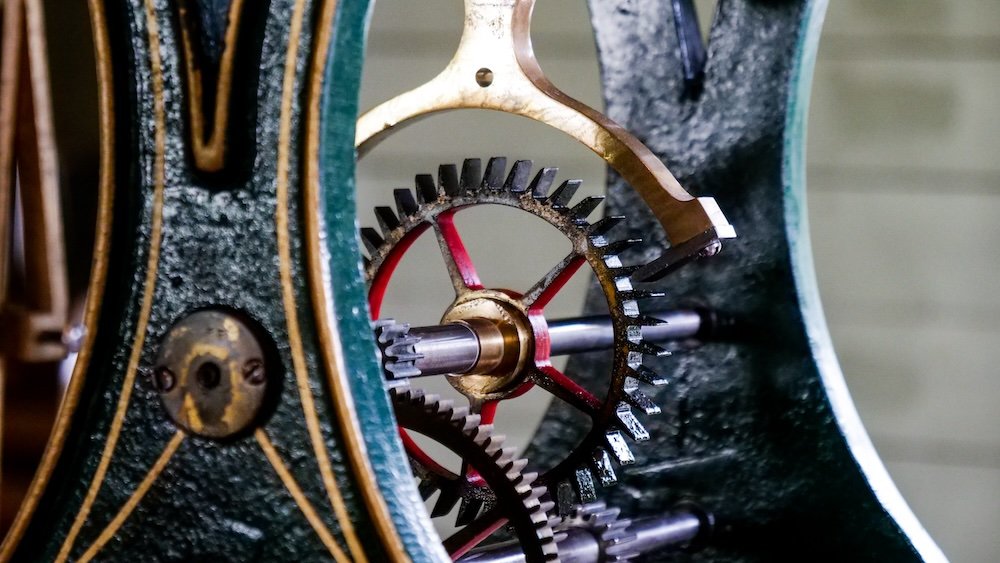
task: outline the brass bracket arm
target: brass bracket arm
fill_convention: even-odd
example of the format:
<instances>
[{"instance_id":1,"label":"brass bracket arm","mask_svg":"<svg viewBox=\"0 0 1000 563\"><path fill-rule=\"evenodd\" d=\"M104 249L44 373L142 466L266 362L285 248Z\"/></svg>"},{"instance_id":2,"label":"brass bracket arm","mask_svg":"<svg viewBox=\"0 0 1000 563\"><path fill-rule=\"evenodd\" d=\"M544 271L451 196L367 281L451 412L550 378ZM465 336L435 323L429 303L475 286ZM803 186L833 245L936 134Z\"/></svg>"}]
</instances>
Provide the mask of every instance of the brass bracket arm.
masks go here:
<instances>
[{"instance_id":1,"label":"brass bracket arm","mask_svg":"<svg viewBox=\"0 0 1000 563\"><path fill-rule=\"evenodd\" d=\"M534 55L530 35L530 22L535 0L465 0L465 26L457 52L444 70L427 83L381 104L363 115L358 121L355 145L361 158L391 132L421 118L440 112L458 109L487 109L523 116L558 129L585 145L602 158L638 192L658 219L674 249L685 248L685 259L724 239L734 238L736 234L713 198L691 196L678 182L662 162L634 136L603 114L565 94L547 79ZM676 265L683 259L668 251L672 256L664 264ZM646 272L646 280L658 277L657 272ZM698 240L695 250L686 242Z\"/></svg>"}]
</instances>

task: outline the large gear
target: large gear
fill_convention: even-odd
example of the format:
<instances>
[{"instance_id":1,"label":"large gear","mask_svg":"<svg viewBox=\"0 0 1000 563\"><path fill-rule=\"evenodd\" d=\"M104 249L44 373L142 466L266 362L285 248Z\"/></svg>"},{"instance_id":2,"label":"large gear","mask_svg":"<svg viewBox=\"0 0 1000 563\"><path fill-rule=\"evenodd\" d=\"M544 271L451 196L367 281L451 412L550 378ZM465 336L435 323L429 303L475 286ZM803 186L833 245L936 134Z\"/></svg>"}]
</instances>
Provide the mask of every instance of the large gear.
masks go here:
<instances>
[{"instance_id":1,"label":"large gear","mask_svg":"<svg viewBox=\"0 0 1000 563\"><path fill-rule=\"evenodd\" d=\"M467 408L454 408L450 402L404 385L391 390L394 406L415 474L420 480L419 489L425 500L439 492L430 516L435 517L448 515L459 504L456 524L462 528L444 541L445 548L454 559L486 540L506 523L514 532L527 561L558 561L557 549L549 514L554 505L545 499L545 487L535 482L536 474L521 472L527 461L514 458L512 449L503 448L504 437L493 434L491 426L479 424L480 416L468 414ZM443 446L463 459L462 470L457 473L444 468L421 450L406 431L416 432Z\"/></svg>"},{"instance_id":2,"label":"large gear","mask_svg":"<svg viewBox=\"0 0 1000 563\"><path fill-rule=\"evenodd\" d=\"M588 197L570 206L580 181L568 180L551 191L558 169L544 167L531 179L531 161L517 161L507 174L506 159L497 156L489 161L483 174L479 159L466 159L460 173L455 165L441 165L437 182L427 173L416 176L416 191L395 189L396 210L377 206L375 213L382 231L363 227L360 234L370 256L366 261L371 312L377 318L388 282L403 254L416 238L431 228L436 233L457 297L444 317L446 321L468 323L482 320L470 317L478 313L508 332L507 337L521 340L520 357L512 358L507 368L487 373L478 372L449 378L453 386L468 397L473 410L482 414L484 423L491 424L496 404L503 399L516 397L533 384L541 387L590 418L592 426L583 441L540 478L551 489L557 489L561 512L578 503L596 500L596 483L608 487L617 481L612 459L622 466L635 461L626 437L640 443L650 436L633 412L633 407L650 416L660 410L640 389L640 384L661 385L667 381L641 364L645 355L664 356L668 352L643 339L642 328L662 322L640 314L638 300L662 295L635 289L629 277L637 268L624 265L618 254L641 241L633 240L612 241L608 233L624 219L620 217L606 217L592 224L587 219L604 197ZM570 240L573 251L524 294L505 289L487 289L480 280L452 220L456 212L469 207L486 204L502 205L524 211L547 221ZM583 263L589 264L606 297L614 337L613 364L605 396L598 397L552 366L544 307ZM397 352L406 347L406 333L394 326L381 336L383 350ZM392 360L394 368L405 367Z\"/></svg>"}]
</instances>

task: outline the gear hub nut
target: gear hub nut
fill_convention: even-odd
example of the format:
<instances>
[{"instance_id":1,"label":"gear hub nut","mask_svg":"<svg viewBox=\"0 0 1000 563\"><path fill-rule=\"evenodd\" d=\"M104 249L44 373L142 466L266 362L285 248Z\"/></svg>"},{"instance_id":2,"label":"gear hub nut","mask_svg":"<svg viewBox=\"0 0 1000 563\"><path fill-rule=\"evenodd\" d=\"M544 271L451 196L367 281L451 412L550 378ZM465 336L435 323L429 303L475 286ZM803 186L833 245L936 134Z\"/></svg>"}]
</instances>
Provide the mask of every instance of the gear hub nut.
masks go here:
<instances>
[{"instance_id":1,"label":"gear hub nut","mask_svg":"<svg viewBox=\"0 0 1000 563\"><path fill-rule=\"evenodd\" d=\"M248 321L230 312L218 310L202 310L187 315L172 326L161 344L153 373L153 384L159 393L165 409L172 420L187 432L208 438L222 439L235 435L248 428L257 420L266 396L270 377L267 371L268 362L257 331L253 330Z\"/></svg>"}]
</instances>

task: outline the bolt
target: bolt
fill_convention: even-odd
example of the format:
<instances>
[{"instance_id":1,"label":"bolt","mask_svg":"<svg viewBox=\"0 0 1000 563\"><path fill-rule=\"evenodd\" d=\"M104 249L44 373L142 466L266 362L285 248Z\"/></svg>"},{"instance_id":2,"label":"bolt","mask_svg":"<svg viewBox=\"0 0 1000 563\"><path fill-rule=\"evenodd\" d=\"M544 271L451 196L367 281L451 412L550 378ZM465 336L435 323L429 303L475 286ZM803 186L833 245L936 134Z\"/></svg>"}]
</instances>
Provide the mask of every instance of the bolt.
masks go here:
<instances>
[{"instance_id":1,"label":"bolt","mask_svg":"<svg viewBox=\"0 0 1000 563\"><path fill-rule=\"evenodd\" d=\"M246 381L253 385L259 385L265 383L265 369L262 360L258 359L251 359L246 362L243 367L243 374Z\"/></svg>"},{"instance_id":2,"label":"bolt","mask_svg":"<svg viewBox=\"0 0 1000 563\"><path fill-rule=\"evenodd\" d=\"M166 366L161 366L156 368L153 375L153 382L158 391L163 392L168 392L172 390L176 383L176 376Z\"/></svg>"},{"instance_id":3,"label":"bolt","mask_svg":"<svg viewBox=\"0 0 1000 563\"><path fill-rule=\"evenodd\" d=\"M722 243L717 240L711 243L699 252L699 257L705 258L714 256L720 253L722 249Z\"/></svg>"}]
</instances>

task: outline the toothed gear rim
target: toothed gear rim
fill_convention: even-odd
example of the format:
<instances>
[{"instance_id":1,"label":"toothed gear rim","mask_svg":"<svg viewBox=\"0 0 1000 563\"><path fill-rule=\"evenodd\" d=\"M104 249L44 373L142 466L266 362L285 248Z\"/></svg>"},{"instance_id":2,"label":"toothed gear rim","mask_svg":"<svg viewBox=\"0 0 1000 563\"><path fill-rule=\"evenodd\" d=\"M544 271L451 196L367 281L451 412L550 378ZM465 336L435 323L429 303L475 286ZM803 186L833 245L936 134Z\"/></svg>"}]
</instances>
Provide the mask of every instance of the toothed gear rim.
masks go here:
<instances>
[{"instance_id":1,"label":"toothed gear rim","mask_svg":"<svg viewBox=\"0 0 1000 563\"><path fill-rule=\"evenodd\" d=\"M469 414L466 408L454 408L450 402L414 389L402 387L391 390L397 420L402 428L416 432L440 444L463 459L463 475L458 475L426 459L413 464L414 473L421 479L420 489L426 500L436 490L441 492L431 516L448 514L460 501L459 522L466 518L466 526L444 541L446 549L456 558L488 537L480 534L498 521L495 529L503 526L502 519L513 529L528 562L554 562L559 560L548 513L554 506L543 498L546 494L545 486L535 483L535 474L521 472L526 461L514 458L512 449L503 449L503 436L494 435L491 426L479 424L479 416ZM462 489L487 489L493 494L485 495L470 494Z\"/></svg>"},{"instance_id":2,"label":"toothed gear rim","mask_svg":"<svg viewBox=\"0 0 1000 563\"><path fill-rule=\"evenodd\" d=\"M601 553L600 562L618 563L628 561L638 557L638 553L632 549L631 544L637 537L626 529L631 525L631 520L619 518L620 510L614 507L608 508L604 502L600 501L575 506L569 514L561 520L555 529L555 535L557 542L562 540L568 530L575 529L583 529L592 534L601 546Z\"/></svg>"},{"instance_id":3,"label":"toothed gear rim","mask_svg":"<svg viewBox=\"0 0 1000 563\"><path fill-rule=\"evenodd\" d=\"M661 322L641 315L637 300L663 295L633 289L629 277L637 268L623 266L618 254L640 241L636 240L612 241L607 234L625 218L609 216L592 224L586 219L604 197L588 197L569 205L581 182L567 180L551 191L558 170L554 168L541 168L530 182L532 162L518 160L507 174L505 157L491 158L483 174L480 159L466 159L460 172L455 165L441 165L437 181L429 174L416 175L416 191L395 189L396 210L378 206L375 211L381 229L361 228L361 237L369 254L366 264L371 312L377 319L384 294L395 267L414 240L429 229L436 231L455 288L481 285L452 221L455 212L475 205L492 204L516 208L546 220L572 241L573 253L531 289L526 290L524 298L533 298L532 309L543 314L543 307L570 276L558 276L560 265L568 270L588 263L604 291L615 337L611 377L605 397L598 398L550 366L547 350L536 349L529 379L592 419L592 427L581 443L541 477L543 482L557 491L561 511L567 510L574 504L596 500L595 484L609 486L618 481L611 459L624 466L635 461L625 436L636 442L648 440L648 433L632 411L633 406L649 416L660 411L640 389L641 385L664 385L667 380L641 365L645 355L665 356L668 352L642 339L641 327ZM540 325L532 321L536 342L547 341L547 333L540 339L537 330L548 331L542 314ZM481 410L491 418L491 408Z\"/></svg>"}]
</instances>

